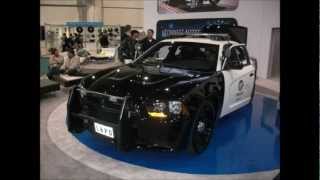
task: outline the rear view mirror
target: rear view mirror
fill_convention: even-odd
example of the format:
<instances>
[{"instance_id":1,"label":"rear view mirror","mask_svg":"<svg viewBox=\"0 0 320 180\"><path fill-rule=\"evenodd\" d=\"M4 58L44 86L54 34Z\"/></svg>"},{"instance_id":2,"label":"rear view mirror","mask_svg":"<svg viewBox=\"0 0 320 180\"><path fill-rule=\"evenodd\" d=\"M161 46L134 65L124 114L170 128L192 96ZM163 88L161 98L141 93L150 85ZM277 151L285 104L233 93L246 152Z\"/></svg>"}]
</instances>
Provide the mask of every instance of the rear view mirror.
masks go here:
<instances>
[{"instance_id":1,"label":"rear view mirror","mask_svg":"<svg viewBox=\"0 0 320 180\"><path fill-rule=\"evenodd\" d=\"M131 59L125 59L124 62L125 64L129 64L133 62L133 60Z\"/></svg>"}]
</instances>

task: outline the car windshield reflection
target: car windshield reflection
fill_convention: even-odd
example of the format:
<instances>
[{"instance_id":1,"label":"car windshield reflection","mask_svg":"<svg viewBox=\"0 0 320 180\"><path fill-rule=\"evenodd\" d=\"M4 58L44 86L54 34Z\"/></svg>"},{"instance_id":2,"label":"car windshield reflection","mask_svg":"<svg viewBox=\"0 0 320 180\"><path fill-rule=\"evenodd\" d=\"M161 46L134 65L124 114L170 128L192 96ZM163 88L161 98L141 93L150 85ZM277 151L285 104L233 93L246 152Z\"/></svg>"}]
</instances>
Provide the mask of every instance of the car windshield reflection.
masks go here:
<instances>
[{"instance_id":1,"label":"car windshield reflection","mask_svg":"<svg viewBox=\"0 0 320 180\"><path fill-rule=\"evenodd\" d=\"M191 70L204 71L212 71L216 70L217 63L218 59L219 45L201 43L187 42L176 42L172 43L168 42L162 42L153 47L149 50L140 58L134 63L138 64L142 64L144 66L158 66L158 67L162 66L170 68Z\"/></svg>"}]
</instances>

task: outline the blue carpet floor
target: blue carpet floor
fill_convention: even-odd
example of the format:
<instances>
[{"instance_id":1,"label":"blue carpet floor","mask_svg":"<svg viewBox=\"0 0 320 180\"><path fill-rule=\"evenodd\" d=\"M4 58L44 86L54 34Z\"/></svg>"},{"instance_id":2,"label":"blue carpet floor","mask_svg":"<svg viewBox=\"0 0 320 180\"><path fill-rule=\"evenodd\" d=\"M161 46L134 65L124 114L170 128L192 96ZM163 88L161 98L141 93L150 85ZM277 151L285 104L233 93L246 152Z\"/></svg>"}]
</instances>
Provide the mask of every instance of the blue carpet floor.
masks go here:
<instances>
[{"instance_id":1,"label":"blue carpet floor","mask_svg":"<svg viewBox=\"0 0 320 180\"><path fill-rule=\"evenodd\" d=\"M280 119L276 107L276 101L256 94L252 104L228 115L220 120L216 128L215 133L207 150L203 153L199 155L192 155L184 151L171 153L167 152L146 151L136 150L128 152L118 152L113 145L107 143L101 139L92 135L87 131L80 134L73 134L83 144L99 153L112 158L132 164L160 170L185 173L198 174L229 174L248 173L255 172L278 169L280 165L279 148L279 123Z\"/></svg>"}]
</instances>

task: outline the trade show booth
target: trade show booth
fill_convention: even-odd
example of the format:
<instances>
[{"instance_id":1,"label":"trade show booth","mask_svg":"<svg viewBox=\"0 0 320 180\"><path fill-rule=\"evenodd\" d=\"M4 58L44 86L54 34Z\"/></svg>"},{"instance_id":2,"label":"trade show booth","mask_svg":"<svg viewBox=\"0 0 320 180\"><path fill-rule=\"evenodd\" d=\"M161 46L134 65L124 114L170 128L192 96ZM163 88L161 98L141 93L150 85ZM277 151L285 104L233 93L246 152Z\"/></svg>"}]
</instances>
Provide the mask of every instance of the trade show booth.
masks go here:
<instances>
[{"instance_id":1,"label":"trade show booth","mask_svg":"<svg viewBox=\"0 0 320 180\"><path fill-rule=\"evenodd\" d=\"M60 25L47 23L41 26L41 41L43 50L58 49L56 53L42 54L40 58L40 93L53 95L41 97L41 109L44 113L41 122L45 128L42 135L51 143L49 148L42 147L41 151L50 154L42 159L46 164L51 153L58 150L57 161L61 161L59 152L82 172L73 179L78 179L90 172L93 180L105 177L111 179L211 179L257 179L266 180L275 178L280 170L280 110L278 97L279 91L265 87L273 93L263 90L261 80L267 78L269 62L265 62L275 50L269 43L275 44L279 38L271 38L272 28L279 27L279 14L269 12L274 6L278 10L279 2L257 2L237 0L157 0L155 1L144 1L142 10L131 1L116 2L110 1L95 2L84 7L90 8L111 8L144 11L144 26L136 28L130 26L130 22L118 25L110 24L102 19L103 13L91 10L89 15L82 19L69 20ZM51 70L54 59L60 56L63 60L63 65L70 63L78 67L78 74L69 74L58 66L57 75L52 78L47 74ZM68 178L73 170L68 170L68 161L65 165L66 175L60 173L59 178ZM42 174L44 179L52 177L51 170L47 167ZM271 67L277 67L277 62L272 60ZM113 18L124 21L120 15Z\"/></svg>"},{"instance_id":2,"label":"trade show booth","mask_svg":"<svg viewBox=\"0 0 320 180\"><path fill-rule=\"evenodd\" d=\"M60 75L59 81L55 83L51 80L47 79L43 75L41 82L41 89L45 89L51 87L54 83L55 87L60 83L63 87L69 87L79 83L83 77L111 67L118 64L119 62L117 58L117 50L120 45L121 39L121 26L117 25L105 25L101 22L66 22L65 25L56 25L46 24L41 28L42 34L42 39L44 42L45 49L49 50L57 47L64 59L67 59L67 53L64 47L66 43L66 39L78 36L82 44L84 53L78 52L77 54L80 58L80 62L81 66L80 70L82 75L80 76ZM48 58L44 57L40 59L41 70L47 73L46 67L49 63ZM105 37L106 45L102 42ZM51 91L43 91L47 93Z\"/></svg>"},{"instance_id":3,"label":"trade show booth","mask_svg":"<svg viewBox=\"0 0 320 180\"><path fill-rule=\"evenodd\" d=\"M109 43L108 47L115 47L119 46L121 39L121 25L105 25L101 22L85 22L87 23L79 22L67 22L63 25L59 25L47 24L44 25L42 30L44 35L43 39L45 43L45 48L49 50L49 49L55 47L59 47L62 51L62 40L64 33L68 39L72 35L79 34L82 38L84 49L85 47L88 51L97 53L97 49L101 49L102 48L99 40L102 33L107 33Z\"/></svg>"}]
</instances>

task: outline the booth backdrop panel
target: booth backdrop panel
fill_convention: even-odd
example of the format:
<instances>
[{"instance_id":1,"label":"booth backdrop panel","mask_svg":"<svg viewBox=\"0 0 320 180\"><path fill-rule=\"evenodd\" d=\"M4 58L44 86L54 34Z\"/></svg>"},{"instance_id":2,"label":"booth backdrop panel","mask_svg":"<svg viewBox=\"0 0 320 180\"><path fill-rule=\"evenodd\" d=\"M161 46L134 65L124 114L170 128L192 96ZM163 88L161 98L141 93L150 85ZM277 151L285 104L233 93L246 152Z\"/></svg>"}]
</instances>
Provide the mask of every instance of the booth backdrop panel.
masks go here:
<instances>
[{"instance_id":1,"label":"booth backdrop panel","mask_svg":"<svg viewBox=\"0 0 320 180\"><path fill-rule=\"evenodd\" d=\"M205 26L210 25L214 25L218 26L219 25L224 26L222 25L231 26L236 26L238 25L236 19L232 18L203 18L199 19L186 19L166 20L162 20L158 21L156 30L157 32L156 36L158 40L168 37L172 36L197 33L200 33L204 27Z\"/></svg>"},{"instance_id":2,"label":"booth backdrop panel","mask_svg":"<svg viewBox=\"0 0 320 180\"><path fill-rule=\"evenodd\" d=\"M44 25L45 23L50 24L59 24L61 25L66 23L64 22L73 21L79 21L79 15L78 8L76 7L72 7L44 6L40 6L40 21L41 25Z\"/></svg>"},{"instance_id":3,"label":"booth backdrop panel","mask_svg":"<svg viewBox=\"0 0 320 180\"><path fill-rule=\"evenodd\" d=\"M103 0L103 7L116 7L133 8L142 8L144 7L144 3L143 0L120 0L122 1L116 0Z\"/></svg>"},{"instance_id":4,"label":"booth backdrop panel","mask_svg":"<svg viewBox=\"0 0 320 180\"><path fill-rule=\"evenodd\" d=\"M143 19L144 13L143 9L130 9L110 8L104 8L104 24L113 25L124 25L129 24L134 27L143 27Z\"/></svg>"}]
</instances>

